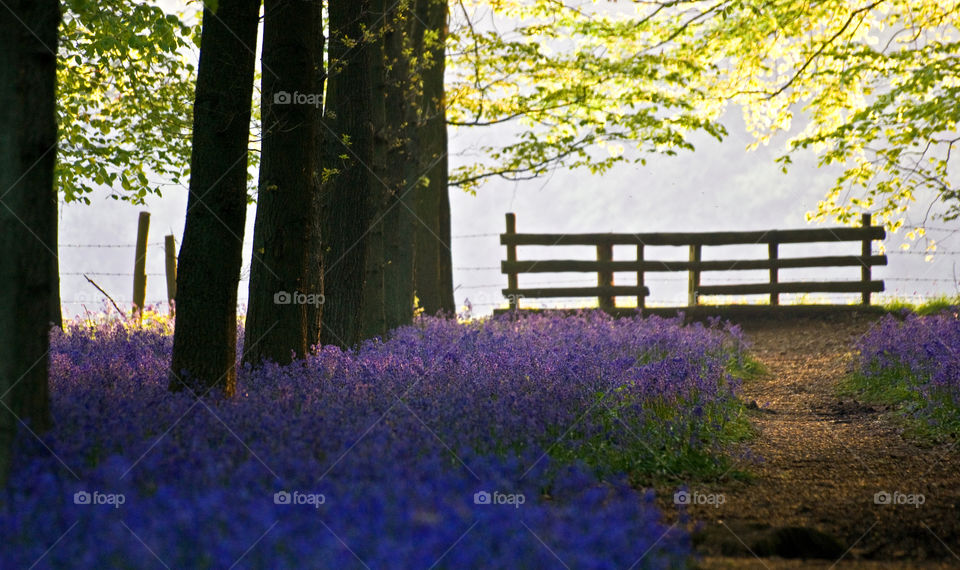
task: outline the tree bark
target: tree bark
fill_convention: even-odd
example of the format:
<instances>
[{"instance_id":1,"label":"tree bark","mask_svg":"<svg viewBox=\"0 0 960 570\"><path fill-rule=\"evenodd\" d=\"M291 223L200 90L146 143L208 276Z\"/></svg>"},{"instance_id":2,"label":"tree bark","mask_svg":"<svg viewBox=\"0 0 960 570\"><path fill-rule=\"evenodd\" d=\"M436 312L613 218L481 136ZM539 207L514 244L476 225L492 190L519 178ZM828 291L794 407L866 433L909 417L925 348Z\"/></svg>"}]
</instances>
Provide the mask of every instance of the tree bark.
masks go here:
<instances>
[{"instance_id":1,"label":"tree bark","mask_svg":"<svg viewBox=\"0 0 960 570\"><path fill-rule=\"evenodd\" d=\"M318 0L265 0L262 66L262 113L263 137L245 334L244 361L257 364L266 359L285 364L308 353L310 347L319 341L317 333L322 312L323 290L315 280L321 269L312 267L318 263L320 228L318 198L322 170L317 115L322 114L323 92L323 64L322 3Z\"/></svg>"},{"instance_id":2,"label":"tree bark","mask_svg":"<svg viewBox=\"0 0 960 570\"><path fill-rule=\"evenodd\" d=\"M12 445L18 424L23 421L34 432L46 431L51 425L48 379L49 332L51 323L60 314L57 268L57 193L54 182L57 135L56 112L56 60L60 14L59 3L54 0L15 0L4 8L12 12L0 18L0 253L0 413L0 485L6 482L12 463Z\"/></svg>"},{"instance_id":3,"label":"tree bark","mask_svg":"<svg viewBox=\"0 0 960 570\"><path fill-rule=\"evenodd\" d=\"M369 233L366 285L364 295L361 338L382 337L391 329L413 321L413 265L414 229L413 200L419 176L415 137L418 122L419 84L411 58L421 46L416 37L423 30L414 17L411 3L405 0L389 6L381 6L387 12L383 20L380 71L374 66L376 86L375 109L381 120L377 130L378 151L374 164L379 184L376 216Z\"/></svg>"},{"instance_id":4,"label":"tree bark","mask_svg":"<svg viewBox=\"0 0 960 570\"><path fill-rule=\"evenodd\" d=\"M380 42L364 40L364 30L375 28L377 23L371 0L330 0L328 7L330 32L326 107L324 113L325 163L330 169L324 177L322 192L321 232L324 260L325 300L321 341L347 348L360 340L363 293L367 266L367 237L380 195L374 169L376 124L373 111L375 71L370 68L378 64Z\"/></svg>"},{"instance_id":5,"label":"tree bark","mask_svg":"<svg viewBox=\"0 0 960 570\"><path fill-rule=\"evenodd\" d=\"M333 136L328 139L329 164L336 164L336 172L324 193L324 235L328 267L323 341L348 347L365 338L383 335L390 329L412 321L418 240L430 246L423 254L422 278L430 303L453 313L452 279L449 262L449 238L449 205L446 192L446 135L443 114L443 42L445 38L446 4L438 0L410 0L391 4L382 0L367 0L359 10L353 7L352 18L340 19L349 11L335 2L330 5L331 39L327 123ZM357 39L359 22L366 22L368 41L357 43L350 51L338 46L339 37ZM429 45L431 64L423 68L424 33L435 25L440 38ZM426 213L424 231L418 232L420 211ZM349 85L350 102L341 101ZM427 177L433 189L421 187ZM421 200L420 193L430 194Z\"/></svg>"},{"instance_id":6,"label":"tree bark","mask_svg":"<svg viewBox=\"0 0 960 570\"><path fill-rule=\"evenodd\" d=\"M200 56L195 99L190 183L186 220L178 263L177 288L177 311L169 388L175 391L188 388L201 395L217 386L228 396L234 393L236 378L236 308L247 200L246 186L248 142L260 1L256 0L220 0L216 16L206 8L203 13Z\"/></svg>"},{"instance_id":7,"label":"tree bark","mask_svg":"<svg viewBox=\"0 0 960 570\"><path fill-rule=\"evenodd\" d=\"M424 28L423 23L417 18L415 1L409 0L396 5L394 33L387 37L385 52L391 72L388 76L387 108L392 110L388 123L395 142L390 159L394 166L389 169L400 174L388 193L387 212L384 218L385 250L385 281L384 298L385 326L383 332L412 322L414 311L414 256L416 236L415 197L422 189L422 171L419 156L419 128L422 112L420 101L422 90L420 79L422 67L410 58L411 53L418 63L422 59Z\"/></svg>"},{"instance_id":8,"label":"tree bark","mask_svg":"<svg viewBox=\"0 0 960 570\"><path fill-rule=\"evenodd\" d=\"M428 184L416 193L415 210L420 221L416 226L415 279L416 296L425 313L431 315L442 312L452 316L456 309L453 292L449 189L448 185L447 134L446 130L444 84L445 58L444 45L447 33L447 4L445 0L417 0L416 8L419 21L423 22L427 29L436 31L438 39L425 45L423 50L429 53L431 64L423 70L422 118L419 131L419 156Z\"/></svg>"}]
</instances>

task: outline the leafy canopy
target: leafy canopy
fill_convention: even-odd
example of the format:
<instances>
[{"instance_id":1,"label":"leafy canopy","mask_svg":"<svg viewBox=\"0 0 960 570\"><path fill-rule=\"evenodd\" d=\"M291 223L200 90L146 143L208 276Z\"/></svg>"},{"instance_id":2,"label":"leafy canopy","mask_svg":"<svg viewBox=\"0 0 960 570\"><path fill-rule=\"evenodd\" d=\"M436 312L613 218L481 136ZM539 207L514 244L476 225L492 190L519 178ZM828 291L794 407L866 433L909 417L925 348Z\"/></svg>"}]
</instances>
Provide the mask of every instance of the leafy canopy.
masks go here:
<instances>
[{"instance_id":1,"label":"leafy canopy","mask_svg":"<svg viewBox=\"0 0 960 570\"><path fill-rule=\"evenodd\" d=\"M742 106L747 127L756 135L758 143L767 142L774 133L790 130L795 114L799 114L804 127L788 140L788 150L780 159L786 169L794 152L809 149L818 154L820 165L840 165L844 171L810 219L833 217L849 223L857 218L857 210L877 212L894 229L903 224L899 217L918 196L929 195L942 204L938 213L947 220L960 216L960 194L949 170L953 149L958 141L960 55L960 3L956 0L778 0L774 2L745 1L684 3L704 14L718 5L699 30L689 32L688 49L723 55L714 72L715 93Z\"/></svg>"},{"instance_id":2,"label":"leafy canopy","mask_svg":"<svg viewBox=\"0 0 960 570\"><path fill-rule=\"evenodd\" d=\"M783 132L790 137L781 160L785 171L798 151L815 151L821 165L840 165L843 172L810 218L856 221L858 211L873 211L894 230L903 222L899 218L919 196L932 196L936 213L949 220L960 217L960 190L950 170L960 114L959 0L648 0L622 3L543 0L457 0L450 5L452 23L447 43L447 115L451 127L467 130L499 124L513 124L512 139L504 144L481 143L481 158L451 172L451 183L472 192L490 176L518 180L539 176L557 167L584 167L601 174L620 161L644 161L646 153L692 149L688 134L701 130L719 139L727 133L718 119L730 105L741 107L747 129L764 145ZM95 184L120 185L124 192L113 196L138 202L161 186L148 180L148 172L177 185L188 175L191 114L195 71L191 54L198 42L199 26L137 0L67 0L61 39L59 113L61 136L58 179L67 201L84 200Z\"/></svg>"},{"instance_id":3,"label":"leafy canopy","mask_svg":"<svg viewBox=\"0 0 960 570\"><path fill-rule=\"evenodd\" d=\"M633 144L638 150L667 152L692 148L685 135L699 129L719 138L726 134L718 119L729 105L741 106L747 128L761 145L782 131L793 134L780 161L786 169L797 151L812 150L822 165L840 164L844 171L810 218L855 221L859 210L876 212L894 230L903 222L898 217L920 195L930 195L945 219L960 217L960 193L949 170L957 134L960 63L958 51L959 0L645 0L632 3L576 3L551 0L458 0L453 8L457 26L451 36L450 120L455 127L517 122L515 140L503 146L483 145L485 159L454 172L454 182L470 190L491 175L515 180L538 175L555 166L586 167L598 173L625 159L644 161L641 154L623 155L623 144Z\"/></svg>"},{"instance_id":4,"label":"leafy canopy","mask_svg":"<svg viewBox=\"0 0 960 570\"><path fill-rule=\"evenodd\" d=\"M168 14L158 7L134 0L66 0L58 61L58 110L59 137L57 181L66 201L80 200L89 203L87 195L101 184L114 189L113 197L140 203L149 192L161 193L161 183L148 179L149 174L167 183L180 184L189 173L190 137L195 70L188 55L198 44L199 26L186 24L180 15Z\"/></svg>"},{"instance_id":5,"label":"leafy canopy","mask_svg":"<svg viewBox=\"0 0 960 570\"><path fill-rule=\"evenodd\" d=\"M515 140L504 145L485 144L480 148L486 158L452 171L450 182L472 192L482 180L496 176L516 181L536 177L558 166L584 167L601 174L617 163L629 160L645 161L641 154L627 153L624 145L636 146L639 151L673 154L680 149L693 149L686 135L701 129L720 139L725 132L698 81L705 69L699 55L676 57L664 49L671 44L670 30L661 26L657 19L636 17L632 9L548 1L459 0L452 8L454 24L448 43L448 122L455 127L470 128L515 122Z\"/></svg>"}]
</instances>

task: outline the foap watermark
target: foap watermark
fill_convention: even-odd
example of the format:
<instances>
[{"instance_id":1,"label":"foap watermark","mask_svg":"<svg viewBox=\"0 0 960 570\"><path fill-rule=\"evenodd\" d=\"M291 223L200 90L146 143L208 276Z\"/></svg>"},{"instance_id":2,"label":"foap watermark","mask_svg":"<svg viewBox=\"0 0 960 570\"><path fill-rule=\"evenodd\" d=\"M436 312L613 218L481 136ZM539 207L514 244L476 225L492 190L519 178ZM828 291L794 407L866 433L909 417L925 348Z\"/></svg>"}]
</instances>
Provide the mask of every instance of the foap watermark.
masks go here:
<instances>
[{"instance_id":1,"label":"foap watermark","mask_svg":"<svg viewBox=\"0 0 960 570\"><path fill-rule=\"evenodd\" d=\"M273 103L277 105L311 105L316 108L320 108L323 102L323 98L322 94L312 93L300 93L298 90L292 93L285 91L274 92Z\"/></svg>"},{"instance_id":2,"label":"foap watermark","mask_svg":"<svg viewBox=\"0 0 960 570\"><path fill-rule=\"evenodd\" d=\"M524 494L511 494L501 493L497 491L490 492L482 490L477 492L473 496L474 504L479 505L511 505L517 508L524 504L526 500Z\"/></svg>"},{"instance_id":3,"label":"foap watermark","mask_svg":"<svg viewBox=\"0 0 960 570\"><path fill-rule=\"evenodd\" d=\"M922 494L907 494L896 491L892 493L887 491L881 491L874 494L874 503L878 505L903 505L914 506L914 508L918 508L925 503L925 496Z\"/></svg>"},{"instance_id":4,"label":"foap watermark","mask_svg":"<svg viewBox=\"0 0 960 570\"><path fill-rule=\"evenodd\" d=\"M711 505L718 508L726 502L725 494L716 493L701 493L696 491L692 493L683 490L679 490L674 495L674 503L678 505Z\"/></svg>"},{"instance_id":5,"label":"foap watermark","mask_svg":"<svg viewBox=\"0 0 960 570\"><path fill-rule=\"evenodd\" d=\"M304 293L297 291L290 292L284 291L279 291L274 294L274 303L278 305L322 305L325 301L324 294Z\"/></svg>"},{"instance_id":6,"label":"foap watermark","mask_svg":"<svg viewBox=\"0 0 960 570\"><path fill-rule=\"evenodd\" d=\"M74 505L110 505L117 509L126 502L125 494L101 493L98 491L89 492L87 491L79 491L73 494Z\"/></svg>"},{"instance_id":7,"label":"foap watermark","mask_svg":"<svg viewBox=\"0 0 960 570\"><path fill-rule=\"evenodd\" d=\"M298 491L289 492L287 491L274 492L274 504L281 505L309 505L317 509L322 505L326 503L326 498L324 494L320 493L302 493Z\"/></svg>"}]
</instances>

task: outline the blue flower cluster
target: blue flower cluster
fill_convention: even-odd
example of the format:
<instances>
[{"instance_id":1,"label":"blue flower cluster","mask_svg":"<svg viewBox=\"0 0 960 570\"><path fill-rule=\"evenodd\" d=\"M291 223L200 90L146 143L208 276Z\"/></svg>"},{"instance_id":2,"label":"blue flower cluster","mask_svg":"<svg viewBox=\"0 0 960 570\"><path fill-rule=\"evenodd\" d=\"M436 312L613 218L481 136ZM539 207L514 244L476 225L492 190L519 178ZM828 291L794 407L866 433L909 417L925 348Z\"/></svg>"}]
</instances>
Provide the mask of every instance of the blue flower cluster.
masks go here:
<instances>
[{"instance_id":1,"label":"blue flower cluster","mask_svg":"<svg viewBox=\"0 0 960 570\"><path fill-rule=\"evenodd\" d=\"M724 427L740 407L727 367L744 345L736 327L684 326L678 319L611 318L601 313L585 312L575 316L500 317L470 324L427 318L349 351L324 346L302 362L241 369L235 398L168 393L165 378L172 344L167 323L135 328L114 320L73 324L52 336L51 383L55 428L38 439L25 430L18 434L15 471L0 504L0 568L222 568L302 567L439 568L669 568L686 566L691 554L689 535L662 522L650 494L635 490L633 475L678 469L678 459L692 455L720 463Z\"/></svg>"},{"instance_id":2,"label":"blue flower cluster","mask_svg":"<svg viewBox=\"0 0 960 570\"><path fill-rule=\"evenodd\" d=\"M900 319L887 314L858 342L859 358L857 373L865 380L874 384L881 382L903 390L905 398L904 407L913 417L923 420L938 435L956 438L960 437L960 308L956 307L934 315L922 316L906 312Z\"/></svg>"}]
</instances>

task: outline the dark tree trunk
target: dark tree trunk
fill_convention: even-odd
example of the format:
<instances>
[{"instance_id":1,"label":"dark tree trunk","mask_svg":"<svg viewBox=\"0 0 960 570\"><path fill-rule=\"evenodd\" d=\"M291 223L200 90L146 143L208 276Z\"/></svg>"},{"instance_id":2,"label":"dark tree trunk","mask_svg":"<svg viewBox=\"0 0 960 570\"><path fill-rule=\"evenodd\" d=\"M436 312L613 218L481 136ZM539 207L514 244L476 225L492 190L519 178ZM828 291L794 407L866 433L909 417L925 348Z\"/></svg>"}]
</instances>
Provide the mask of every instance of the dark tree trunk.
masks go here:
<instances>
[{"instance_id":1,"label":"dark tree trunk","mask_svg":"<svg viewBox=\"0 0 960 570\"><path fill-rule=\"evenodd\" d=\"M63 322L60 292L59 267L59 261L58 256L51 256L51 266L50 270L53 292L51 296L49 305L50 309L50 313L49 320L52 327L63 328ZM51 213L54 218L52 222L51 239L51 243L58 244L58 209L56 203ZM53 251L58 254L58 248Z\"/></svg>"},{"instance_id":2,"label":"dark tree trunk","mask_svg":"<svg viewBox=\"0 0 960 570\"><path fill-rule=\"evenodd\" d=\"M367 275L364 294L361 334L362 338L382 336L392 328L411 322L413 314L413 267L414 227L413 200L418 175L414 134L418 119L417 108L419 89L410 57L420 47L414 36L418 32L422 33L422 26L417 25L409 2L403 0L387 8L384 4L381 9L389 10L383 20L381 54L382 65L373 67L375 90L374 110L380 120L377 124L377 150L374 166L379 184L376 216L368 234Z\"/></svg>"},{"instance_id":3,"label":"dark tree trunk","mask_svg":"<svg viewBox=\"0 0 960 570\"><path fill-rule=\"evenodd\" d=\"M176 321L170 379L170 390L189 388L201 395L216 386L227 395L233 395L236 378L236 308L247 200L246 186L248 141L260 0L220 0L216 15L204 10L194 111L193 146L188 204L183 240L178 260Z\"/></svg>"},{"instance_id":4,"label":"dark tree trunk","mask_svg":"<svg viewBox=\"0 0 960 570\"><path fill-rule=\"evenodd\" d=\"M440 311L449 314L455 313L450 242L450 205L448 191L447 137L445 115L444 81L445 59L444 45L447 32L447 2L443 0L417 0L417 17L428 29L437 31L438 39L423 46L430 53L432 64L423 71L422 118L419 131L419 156L428 185L416 192L415 210L420 221L416 227L415 280L416 295L426 314L433 315Z\"/></svg>"},{"instance_id":5,"label":"dark tree trunk","mask_svg":"<svg viewBox=\"0 0 960 570\"><path fill-rule=\"evenodd\" d=\"M382 336L387 327L384 302L385 286L384 231L385 225L382 219L379 223L373 224L365 238L366 246L366 264L363 297L359 319L359 340ZM382 216L382 207L378 213L378 217Z\"/></svg>"},{"instance_id":6,"label":"dark tree trunk","mask_svg":"<svg viewBox=\"0 0 960 570\"><path fill-rule=\"evenodd\" d=\"M316 336L322 309L323 292L315 281L321 270L311 266L317 264L320 224L317 208L322 170L317 115L322 114L323 66L322 3L318 0L265 0L262 69L262 112L263 138L245 334L244 360L255 365L266 359L286 365L294 357L302 357L320 340Z\"/></svg>"},{"instance_id":7,"label":"dark tree trunk","mask_svg":"<svg viewBox=\"0 0 960 570\"><path fill-rule=\"evenodd\" d=\"M327 98L324 117L325 155L324 163L330 170L322 189L321 235L323 244L325 300L321 338L323 343L349 347L361 338L360 320L367 263L367 236L381 193L374 171L375 151L375 119L373 111L375 71L370 68L379 64L379 42L364 41L364 31L377 27L378 14L374 14L370 0L329 0L329 34Z\"/></svg>"},{"instance_id":8,"label":"dark tree trunk","mask_svg":"<svg viewBox=\"0 0 960 570\"><path fill-rule=\"evenodd\" d=\"M436 244L424 250L423 287L431 304L453 313L452 279L449 263L449 205L446 192L446 135L443 114L443 44L445 37L446 3L436 0L390 2L371 0L362 7L348 10L334 2L330 7L331 39L327 122L333 134L327 150L337 171L324 193L324 227L327 280L323 341L348 346L412 321L417 243ZM369 40L345 51L338 43L338 37L357 38L357 29L338 30L343 26L356 26L365 21ZM424 33L435 28L440 38L425 47ZM423 69L423 48L430 48L431 64ZM423 232L418 231L420 211L427 213ZM348 90L351 98L348 104L341 99ZM340 20L349 11L351 19ZM409 54L416 54L416 66Z\"/></svg>"},{"instance_id":9,"label":"dark tree trunk","mask_svg":"<svg viewBox=\"0 0 960 570\"><path fill-rule=\"evenodd\" d=\"M412 322L414 311L414 254L416 234L415 195L422 190L418 130L421 112L419 101L421 86L418 80L421 70L411 60L409 54L422 61L424 27L417 17L413 0L397 4L394 30L385 40L385 54L389 63L387 108L391 110L388 120L389 129L394 141L388 170L399 174L399 178L393 182L386 204L387 210L383 220L384 230L385 284L383 301L385 317L385 331Z\"/></svg>"},{"instance_id":10,"label":"dark tree trunk","mask_svg":"<svg viewBox=\"0 0 960 570\"><path fill-rule=\"evenodd\" d=\"M371 125L374 139L372 160L368 164L372 177L367 188L373 216L364 239L366 252L364 285L359 317L359 341L381 335L387 326L383 300L386 283L386 261L384 257L385 239L384 216L389 194L396 183L397 172L390 170L394 139L388 120L397 110L392 108L387 114L387 98L389 91L387 80L386 46L393 34L393 14L388 11L385 0L371 0L371 16L376 15L376 23L370 35L370 54L367 71L371 88L369 102Z\"/></svg>"},{"instance_id":11,"label":"dark tree trunk","mask_svg":"<svg viewBox=\"0 0 960 570\"><path fill-rule=\"evenodd\" d=\"M59 3L54 0L15 0L3 8L9 12L0 17L0 190L0 371L0 485L5 482L11 467L11 447L17 426L24 421L33 432L45 431L51 425L48 379L49 324L59 315L57 263L57 195L54 178L57 136L56 115L56 58L60 17Z\"/></svg>"},{"instance_id":12,"label":"dark tree trunk","mask_svg":"<svg viewBox=\"0 0 960 570\"><path fill-rule=\"evenodd\" d=\"M392 329L412 322L414 311L414 256L416 220L413 216L413 203L416 190L408 191L405 187L400 195L391 195L390 200L392 208L383 221L384 233L387 237L384 241L384 252L385 262L384 280L385 284L383 301L384 311L384 326L381 335ZM400 201L400 205L393 204Z\"/></svg>"}]
</instances>

